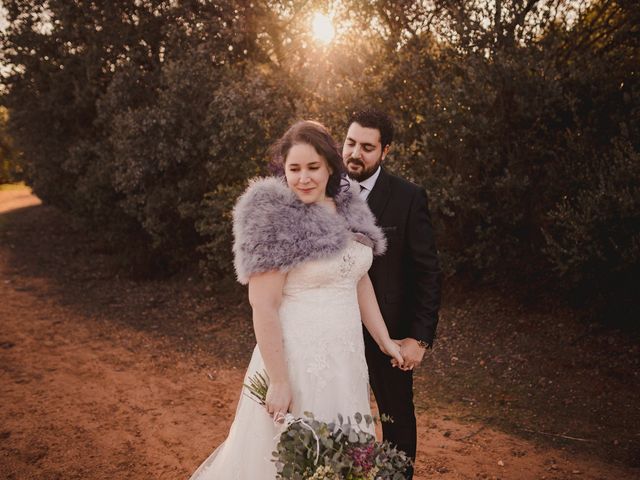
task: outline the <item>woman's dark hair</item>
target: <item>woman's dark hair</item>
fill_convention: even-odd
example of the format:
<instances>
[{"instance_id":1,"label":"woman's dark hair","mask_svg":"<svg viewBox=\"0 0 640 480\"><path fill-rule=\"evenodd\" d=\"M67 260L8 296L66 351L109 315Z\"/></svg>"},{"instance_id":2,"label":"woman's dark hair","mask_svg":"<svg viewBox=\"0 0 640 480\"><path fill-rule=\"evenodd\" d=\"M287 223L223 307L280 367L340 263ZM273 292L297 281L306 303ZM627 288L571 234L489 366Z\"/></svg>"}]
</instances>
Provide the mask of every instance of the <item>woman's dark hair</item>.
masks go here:
<instances>
[{"instance_id":1,"label":"woman's dark hair","mask_svg":"<svg viewBox=\"0 0 640 480\"><path fill-rule=\"evenodd\" d=\"M283 136L270 147L271 163L275 174L284 175L284 165L288 154L293 145L300 144L307 144L313 147L319 155L325 159L331 171L326 188L326 194L333 198L341 189L342 180L345 169L339 147L325 126L317 122L306 120L297 122L287 130Z\"/></svg>"}]
</instances>

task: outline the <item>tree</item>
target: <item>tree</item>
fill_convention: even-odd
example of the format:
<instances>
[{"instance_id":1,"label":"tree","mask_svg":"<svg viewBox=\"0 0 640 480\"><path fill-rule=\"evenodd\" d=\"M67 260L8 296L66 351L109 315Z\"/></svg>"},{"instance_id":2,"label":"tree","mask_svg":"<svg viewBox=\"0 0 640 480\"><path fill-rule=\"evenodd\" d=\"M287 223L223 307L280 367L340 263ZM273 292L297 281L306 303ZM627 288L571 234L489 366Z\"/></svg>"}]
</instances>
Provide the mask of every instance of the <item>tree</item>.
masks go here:
<instances>
[{"instance_id":1,"label":"tree","mask_svg":"<svg viewBox=\"0 0 640 480\"><path fill-rule=\"evenodd\" d=\"M622 245L619 235L598 235L594 248L568 248L572 242L593 237L584 228L635 238L637 231L628 212L638 204L636 189L614 190L639 174L631 167L638 151L638 13L632 1L447 0L428 2L347 0L342 2L256 0L224 2L119 1L110 3L49 1L17 0L6 2L11 26L3 36L8 61L13 65L4 99L11 112L9 131L24 156L25 176L43 199L88 218L118 244L161 271L172 271L200 259L209 272L230 272L230 211L247 178L267 171L266 148L296 118L312 118L328 124L340 141L350 109L370 105L392 112L399 130L388 166L428 188L444 261L451 272L470 272L481 278L537 278L585 290L603 270L622 272L620 278L634 278L637 259L632 241L614 253L612 245ZM316 11L332 14L339 31L330 45L316 43L308 28Z\"/></svg>"},{"instance_id":2,"label":"tree","mask_svg":"<svg viewBox=\"0 0 640 480\"><path fill-rule=\"evenodd\" d=\"M13 145L13 142L7 131L7 125L9 117L9 113L6 108L0 106L0 184L7 183L12 183L18 181L21 176L20 158L18 152Z\"/></svg>"}]
</instances>

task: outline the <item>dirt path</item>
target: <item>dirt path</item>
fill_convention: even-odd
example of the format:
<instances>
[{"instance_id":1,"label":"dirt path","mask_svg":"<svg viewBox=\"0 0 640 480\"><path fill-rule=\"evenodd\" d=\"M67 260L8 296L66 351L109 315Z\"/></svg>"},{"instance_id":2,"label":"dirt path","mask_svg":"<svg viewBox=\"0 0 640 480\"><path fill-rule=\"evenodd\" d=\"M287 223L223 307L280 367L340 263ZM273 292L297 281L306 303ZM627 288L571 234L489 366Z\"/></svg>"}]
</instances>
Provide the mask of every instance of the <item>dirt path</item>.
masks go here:
<instances>
[{"instance_id":1,"label":"dirt path","mask_svg":"<svg viewBox=\"0 0 640 480\"><path fill-rule=\"evenodd\" d=\"M12 244L0 240L0 429L0 479L185 479L226 435L239 394L244 365L230 366L202 353L182 353L170 341L130 327L85 314L64 304L47 278L21 274L14 261L9 261ZM458 422L455 410L439 409L419 412L420 449L416 479L469 479L639 479L638 471L622 469L591 458L572 456L561 450L545 448L494 430L482 424ZM36 205L36 199L11 192L0 192L0 213L20 205ZM0 214L0 229L4 228Z\"/></svg>"},{"instance_id":2,"label":"dirt path","mask_svg":"<svg viewBox=\"0 0 640 480\"><path fill-rule=\"evenodd\" d=\"M13 189L4 191L0 190L0 214L2 213L38 205L42 203L36 196L32 195L30 189L24 188Z\"/></svg>"}]
</instances>

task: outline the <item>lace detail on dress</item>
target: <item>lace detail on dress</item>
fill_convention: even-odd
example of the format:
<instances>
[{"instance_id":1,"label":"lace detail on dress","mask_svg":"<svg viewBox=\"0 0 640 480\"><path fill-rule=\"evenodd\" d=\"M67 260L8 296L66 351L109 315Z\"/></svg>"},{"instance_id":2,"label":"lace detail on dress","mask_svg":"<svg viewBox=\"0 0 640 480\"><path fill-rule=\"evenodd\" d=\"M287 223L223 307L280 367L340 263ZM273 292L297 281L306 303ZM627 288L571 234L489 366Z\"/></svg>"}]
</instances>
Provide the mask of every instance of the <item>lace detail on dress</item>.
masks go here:
<instances>
[{"instance_id":1,"label":"lace detail on dress","mask_svg":"<svg viewBox=\"0 0 640 480\"><path fill-rule=\"evenodd\" d=\"M357 298L357 283L368 270L373 258L371 248L354 240L341 252L330 258L303 263L290 271L285 282L280 312L286 360L293 397L291 413L295 416L303 416L305 412L312 412L316 418L325 421L334 421L340 413L344 418L351 417L357 412L364 414L370 413L367 364L365 359L362 326ZM275 468L270 459L278 438L278 429L262 407L246 397L241 397L236 416L227 441L200 467L191 480L214 480L229 479L250 480L275 480ZM257 346L248 369L247 376L265 368Z\"/></svg>"},{"instance_id":2,"label":"lace detail on dress","mask_svg":"<svg viewBox=\"0 0 640 480\"><path fill-rule=\"evenodd\" d=\"M308 406L300 409L312 411L317 418L323 418L331 422L339 412L345 417L363 409L369 412L368 399L368 373L365 359L362 326L357 298L357 283L368 270L373 259L371 248L354 240L341 252L332 258L307 262L289 272L283 291L283 300L280 311L290 376L304 388L296 389L301 403ZM327 402L327 390L332 391L331 399Z\"/></svg>"},{"instance_id":3,"label":"lace detail on dress","mask_svg":"<svg viewBox=\"0 0 640 480\"><path fill-rule=\"evenodd\" d=\"M342 258L342 262L339 270L340 276L344 278L348 277L356 262L356 260L352 254L348 249L344 254Z\"/></svg>"},{"instance_id":4,"label":"lace detail on dress","mask_svg":"<svg viewBox=\"0 0 640 480\"><path fill-rule=\"evenodd\" d=\"M307 373L317 378L318 383L318 387L324 389L327 385L327 376L325 372L329 367L326 356L325 354L321 353L314 355L312 361L308 365L306 369Z\"/></svg>"}]
</instances>

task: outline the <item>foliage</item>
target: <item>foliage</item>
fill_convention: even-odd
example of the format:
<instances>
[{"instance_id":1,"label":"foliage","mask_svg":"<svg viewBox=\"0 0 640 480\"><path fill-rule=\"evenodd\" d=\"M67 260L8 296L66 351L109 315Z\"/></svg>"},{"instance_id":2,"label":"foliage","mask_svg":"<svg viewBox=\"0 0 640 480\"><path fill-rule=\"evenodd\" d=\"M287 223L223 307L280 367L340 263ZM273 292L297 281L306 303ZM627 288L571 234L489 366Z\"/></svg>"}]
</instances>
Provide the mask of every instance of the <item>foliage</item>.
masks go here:
<instances>
[{"instance_id":1,"label":"foliage","mask_svg":"<svg viewBox=\"0 0 640 480\"><path fill-rule=\"evenodd\" d=\"M56 21L45 28L36 20L43 10L36 2L8 2L7 8L13 21L5 36L14 70L9 78L7 102L12 110L12 135L25 151L29 182L43 199L89 219L126 253L126 261L137 271L172 272L201 258L213 258L205 270L228 273L230 269L228 217L235 195L240 191L246 179L260 171L257 161L263 158L268 145L290 122L291 113L277 104L265 109L271 98L286 98L290 90L266 64L246 60L257 52L248 50L259 32L244 28L250 21L243 6L192 3L169 5L164 2L138 2L131 0L92 8L80 3L50 1L47 12ZM211 199L212 192L229 190L233 196Z\"/></svg>"},{"instance_id":2,"label":"foliage","mask_svg":"<svg viewBox=\"0 0 640 480\"><path fill-rule=\"evenodd\" d=\"M13 183L19 181L21 176L20 158L18 153L13 145L13 142L7 131L7 125L9 117L7 109L0 106L0 184L9 183Z\"/></svg>"},{"instance_id":3,"label":"foliage","mask_svg":"<svg viewBox=\"0 0 640 480\"><path fill-rule=\"evenodd\" d=\"M249 384L244 384L244 387L248 390L250 397L257 401L262 406L266 405L266 396L268 391L269 381L269 377L266 371L261 372L257 372L252 376L248 380Z\"/></svg>"},{"instance_id":4,"label":"foliage","mask_svg":"<svg viewBox=\"0 0 640 480\"><path fill-rule=\"evenodd\" d=\"M636 292L634 286L640 282L640 185L637 180L640 176L640 154L629 142L617 141L611 153L586 165L576 172L576 181L579 185L573 197L564 197L549 214L549 227L545 232L546 246L545 251L566 287L574 288L581 293L583 303L585 298L598 302L606 309L613 310L618 321L634 321L633 315Z\"/></svg>"},{"instance_id":5,"label":"foliage","mask_svg":"<svg viewBox=\"0 0 640 480\"><path fill-rule=\"evenodd\" d=\"M578 29L555 31L555 17L545 17L541 6L520 12L517 2L502 4L502 15L511 22L521 22L491 35L483 27L475 26L477 35L451 38L451 44L435 42L432 34L413 36L401 53L388 60L394 67L385 72L385 82L397 95L388 95L387 109L397 101L400 105L401 142L395 160L396 169L428 187L449 269L482 272L483 276L544 272L548 264L542 250L544 243L541 228L548 220L548 214L562 197L574 189L573 174L585 160L576 155L576 140L594 156L587 163L611 149L611 140L635 123L630 99L620 94L620 86L631 93L635 81L632 63L621 57L612 63L611 52L620 49L638 54L637 45L630 46L630 36L619 35L618 44L568 51L582 34ZM450 7L456 32L468 32L478 14L473 8L459 9ZM630 27L634 13L629 9L615 13L620 34ZM588 23L591 12L585 12L583 22ZM417 65L421 75L412 74ZM531 28L538 31L537 37L530 32ZM637 142L637 131L630 136Z\"/></svg>"},{"instance_id":6,"label":"foliage","mask_svg":"<svg viewBox=\"0 0 640 480\"><path fill-rule=\"evenodd\" d=\"M638 171L631 167L640 147L638 78L640 13L631 0L598 0L591 2L525 0L432 2L346 0L342 2L256 0L252 2L180 2L123 0L102 4L63 1L7 0L9 27L2 35L4 62L10 65L3 101L11 113L7 131L22 157L25 178L43 200L75 212L93 222L132 263L168 273L198 262L209 275L231 274L231 208L248 177L265 172L267 147L296 118L315 118L330 126L340 141L348 112L354 107L375 106L393 112L399 132L387 166L428 189L442 256L449 272L472 272L480 278L535 276L580 289L596 289L607 272L617 272L626 283L636 264L633 243L613 248L614 237L587 234L586 228L634 236L625 212L635 204L635 193L614 191L624 177L638 181ZM331 13L338 28L337 38L327 46L314 41L307 27L315 10Z\"/></svg>"},{"instance_id":7,"label":"foliage","mask_svg":"<svg viewBox=\"0 0 640 480\"><path fill-rule=\"evenodd\" d=\"M309 412L304 418L291 421L281 435L274 455L278 477L284 480L296 480L305 478L335 480L372 480L376 479L401 480L406 478L405 472L411 462L404 452L398 450L387 442L377 442L374 435L363 430L363 425L370 427L374 421L370 415L355 414L353 420L349 419L345 422L340 416L337 422L326 423L315 419Z\"/></svg>"}]
</instances>

